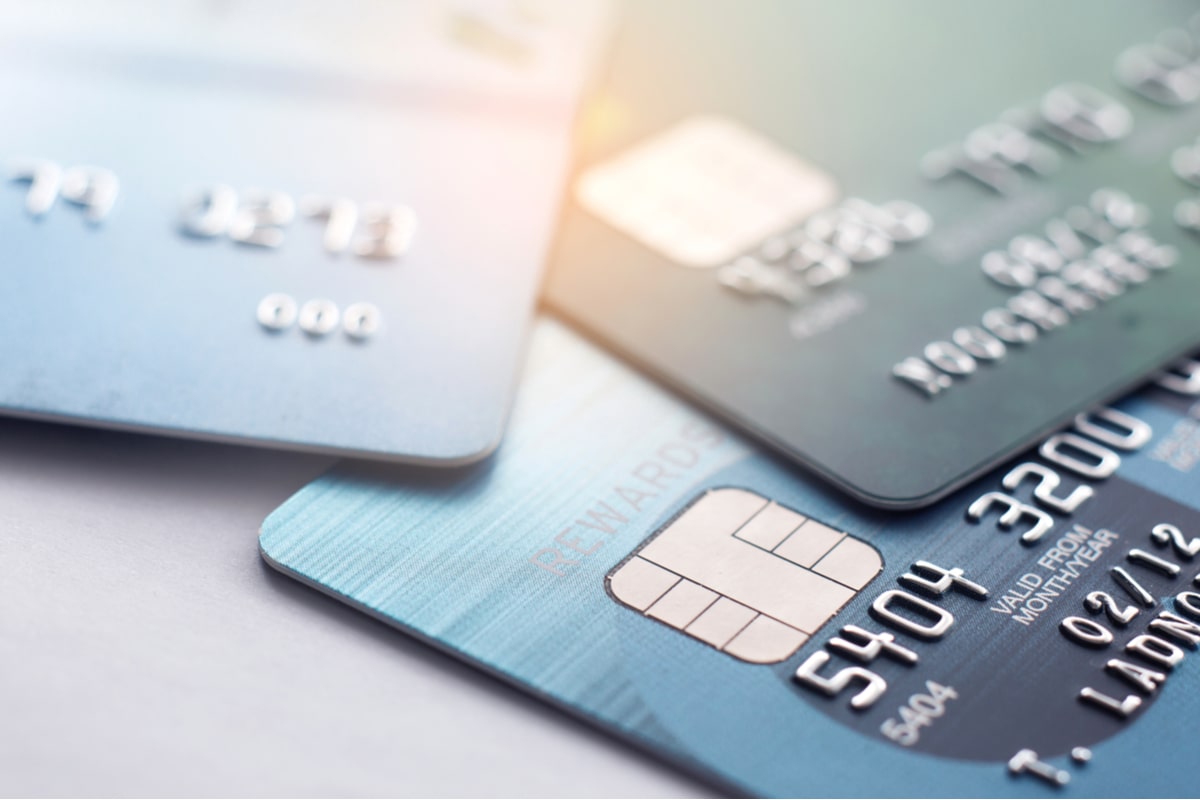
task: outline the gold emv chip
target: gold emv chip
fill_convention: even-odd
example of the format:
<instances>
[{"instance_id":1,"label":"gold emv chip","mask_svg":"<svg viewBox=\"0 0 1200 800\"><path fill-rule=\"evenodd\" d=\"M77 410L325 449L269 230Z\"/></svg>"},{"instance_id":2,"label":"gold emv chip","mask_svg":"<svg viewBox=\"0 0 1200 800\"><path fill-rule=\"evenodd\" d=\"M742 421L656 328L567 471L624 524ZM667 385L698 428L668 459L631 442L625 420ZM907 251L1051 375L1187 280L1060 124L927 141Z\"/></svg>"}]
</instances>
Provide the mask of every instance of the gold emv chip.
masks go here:
<instances>
[{"instance_id":1,"label":"gold emv chip","mask_svg":"<svg viewBox=\"0 0 1200 800\"><path fill-rule=\"evenodd\" d=\"M707 491L680 515L612 571L606 579L611 596L627 606L746 662L765 664L787 659L883 570L881 554L866 542L806 517L745 489L724 488Z\"/></svg>"}]
</instances>

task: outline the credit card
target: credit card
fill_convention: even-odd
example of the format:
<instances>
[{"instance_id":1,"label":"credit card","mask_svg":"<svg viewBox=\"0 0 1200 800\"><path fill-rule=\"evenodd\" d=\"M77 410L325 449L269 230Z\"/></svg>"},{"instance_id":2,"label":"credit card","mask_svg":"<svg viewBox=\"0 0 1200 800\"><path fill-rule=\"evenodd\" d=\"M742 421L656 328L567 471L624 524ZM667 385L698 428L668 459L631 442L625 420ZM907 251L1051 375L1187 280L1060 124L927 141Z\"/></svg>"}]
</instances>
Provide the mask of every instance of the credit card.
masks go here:
<instances>
[{"instance_id":1,"label":"credit card","mask_svg":"<svg viewBox=\"0 0 1200 800\"><path fill-rule=\"evenodd\" d=\"M933 502L1093 405L1116 399L1163 365L1200 344L1200 252L1199 243L1200 20L1188 2L956 3L705 3L632 3L582 130L580 161L545 292L549 306L591 336L698 403L870 505L913 508Z\"/></svg>"},{"instance_id":2,"label":"credit card","mask_svg":"<svg viewBox=\"0 0 1200 800\"><path fill-rule=\"evenodd\" d=\"M0 132L0 238L4 243L0 288L9 308L0 318L5 367L0 377L0 413L375 458L454 464L486 455L501 436L562 188L578 96L603 29L602 3L415 2L288 3L249 0L230 3L0 3L0 95L7 119Z\"/></svg>"},{"instance_id":3,"label":"credit card","mask_svg":"<svg viewBox=\"0 0 1200 800\"><path fill-rule=\"evenodd\" d=\"M343 464L300 491L265 521L260 540L265 559L284 572L736 792L783 796L1178 795L1192 792L1191 743L1200 703L1200 362L1185 362L1153 386L1113 407L1086 413L1033 450L934 507L900 517L856 504L736 438L552 322L538 328L507 441L486 468L431 472Z\"/></svg>"}]
</instances>

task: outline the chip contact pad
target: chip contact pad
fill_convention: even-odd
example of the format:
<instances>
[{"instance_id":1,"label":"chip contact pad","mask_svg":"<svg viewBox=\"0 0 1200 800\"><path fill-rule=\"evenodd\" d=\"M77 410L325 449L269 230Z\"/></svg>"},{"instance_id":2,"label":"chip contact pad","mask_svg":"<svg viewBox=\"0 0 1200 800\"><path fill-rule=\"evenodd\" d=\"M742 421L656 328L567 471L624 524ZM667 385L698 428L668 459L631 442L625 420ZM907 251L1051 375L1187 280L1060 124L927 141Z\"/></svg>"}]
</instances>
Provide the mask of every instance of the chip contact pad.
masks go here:
<instances>
[{"instance_id":1,"label":"chip contact pad","mask_svg":"<svg viewBox=\"0 0 1200 800\"><path fill-rule=\"evenodd\" d=\"M877 550L861 540L806 517L745 489L725 488L706 491L682 513L609 573L606 580L610 594L620 603L744 661L761 664L776 663L789 657L881 572L883 561Z\"/></svg>"}]
</instances>

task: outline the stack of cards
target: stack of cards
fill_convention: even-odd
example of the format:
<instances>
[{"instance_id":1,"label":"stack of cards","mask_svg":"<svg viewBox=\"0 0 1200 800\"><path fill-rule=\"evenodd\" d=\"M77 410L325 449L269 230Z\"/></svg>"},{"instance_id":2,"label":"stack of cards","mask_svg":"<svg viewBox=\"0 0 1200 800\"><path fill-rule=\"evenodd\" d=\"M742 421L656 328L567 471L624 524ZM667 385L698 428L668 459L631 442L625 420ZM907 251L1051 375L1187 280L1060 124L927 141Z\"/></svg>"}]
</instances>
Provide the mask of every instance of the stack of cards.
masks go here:
<instances>
[{"instance_id":1,"label":"stack of cards","mask_svg":"<svg viewBox=\"0 0 1200 800\"><path fill-rule=\"evenodd\" d=\"M9 174L2 334L10 353L0 390L3 413L352 456L279 507L262 525L261 552L270 565L735 792L771 795L1179 794L1191 786L1183 744L1200 709L1200 41L1200 21L1189 4L1043 3L704 3L361 3L294 5L272 38L252 35L266 6L178 7L146 19L91 8L12 7L1 89L11 120L0 135ZM547 314L533 319L538 285Z\"/></svg>"}]
</instances>

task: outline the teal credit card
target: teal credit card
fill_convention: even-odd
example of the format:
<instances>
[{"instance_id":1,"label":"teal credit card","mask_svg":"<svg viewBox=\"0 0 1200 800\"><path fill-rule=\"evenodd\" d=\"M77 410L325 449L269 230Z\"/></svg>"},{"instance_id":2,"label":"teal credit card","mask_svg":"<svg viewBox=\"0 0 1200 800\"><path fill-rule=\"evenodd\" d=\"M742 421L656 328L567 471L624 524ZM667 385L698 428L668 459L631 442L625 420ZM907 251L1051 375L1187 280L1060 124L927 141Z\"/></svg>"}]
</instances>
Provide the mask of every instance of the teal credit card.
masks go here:
<instances>
[{"instance_id":1,"label":"teal credit card","mask_svg":"<svg viewBox=\"0 0 1200 800\"><path fill-rule=\"evenodd\" d=\"M1200 699L1200 362L1184 361L1123 403L1086 414L1027 453L928 509L901 516L856 505L735 437L552 321L540 322L509 437L491 463L449 473L345 463L300 491L264 522L260 548L272 566L734 791L766 795L1131 795L1175 795L1195 792L1191 761Z\"/></svg>"},{"instance_id":2,"label":"teal credit card","mask_svg":"<svg viewBox=\"0 0 1200 800\"><path fill-rule=\"evenodd\" d=\"M576 167L546 286L546 305L584 332L720 418L869 504L892 508L928 506L1022 451L1085 409L1121 398L1157 369L1200 345L1200 200L1200 21L1194 2L1059 1L965 3L955 0L829 2L630 2L576 148Z\"/></svg>"}]
</instances>

